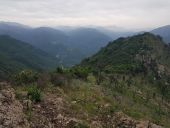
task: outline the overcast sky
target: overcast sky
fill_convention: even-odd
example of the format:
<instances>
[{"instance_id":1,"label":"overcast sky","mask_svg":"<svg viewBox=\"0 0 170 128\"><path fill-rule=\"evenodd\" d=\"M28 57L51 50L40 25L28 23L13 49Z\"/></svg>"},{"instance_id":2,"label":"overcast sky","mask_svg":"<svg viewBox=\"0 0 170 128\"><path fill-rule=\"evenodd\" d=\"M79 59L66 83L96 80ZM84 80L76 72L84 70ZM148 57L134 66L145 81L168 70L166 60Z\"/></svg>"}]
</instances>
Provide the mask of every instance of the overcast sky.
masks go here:
<instances>
[{"instance_id":1,"label":"overcast sky","mask_svg":"<svg viewBox=\"0 0 170 128\"><path fill-rule=\"evenodd\" d=\"M166 25L170 23L170 0L0 0L0 21L10 21L22 23L29 25L37 26L48 25L46 26L71 25L85 25L108 26L117 26L132 29L148 28L152 28Z\"/></svg>"}]
</instances>

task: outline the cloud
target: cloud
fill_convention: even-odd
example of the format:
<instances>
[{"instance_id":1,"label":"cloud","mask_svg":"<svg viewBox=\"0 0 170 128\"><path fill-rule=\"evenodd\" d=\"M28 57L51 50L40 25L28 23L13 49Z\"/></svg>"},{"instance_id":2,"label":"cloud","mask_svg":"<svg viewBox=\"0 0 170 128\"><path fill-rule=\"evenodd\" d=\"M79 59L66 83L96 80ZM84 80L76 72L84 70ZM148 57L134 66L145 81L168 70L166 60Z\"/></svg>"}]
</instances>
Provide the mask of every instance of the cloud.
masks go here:
<instances>
[{"instance_id":1,"label":"cloud","mask_svg":"<svg viewBox=\"0 0 170 128\"><path fill-rule=\"evenodd\" d=\"M170 0L0 0L0 20L7 21L11 21L20 22L36 26L45 25L53 26L60 25L96 25L107 26L114 25L129 28L141 28L154 27L164 25L170 23L170 19L169 15L170 9Z\"/></svg>"}]
</instances>

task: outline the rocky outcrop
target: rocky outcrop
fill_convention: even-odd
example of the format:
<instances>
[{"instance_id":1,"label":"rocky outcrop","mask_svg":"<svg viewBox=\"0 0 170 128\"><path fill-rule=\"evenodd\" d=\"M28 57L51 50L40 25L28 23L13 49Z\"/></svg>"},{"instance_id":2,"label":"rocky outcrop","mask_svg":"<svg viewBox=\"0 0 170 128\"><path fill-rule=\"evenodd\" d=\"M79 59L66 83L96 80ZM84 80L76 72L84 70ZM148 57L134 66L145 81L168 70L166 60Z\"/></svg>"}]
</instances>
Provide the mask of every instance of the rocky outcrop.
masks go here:
<instances>
[{"instance_id":1,"label":"rocky outcrop","mask_svg":"<svg viewBox=\"0 0 170 128\"><path fill-rule=\"evenodd\" d=\"M15 92L14 94L15 90L10 87L9 87L7 83L0 83L1 88L0 91L0 128L28 128L29 126L27 120L25 118L23 111L23 107L20 102L15 99Z\"/></svg>"},{"instance_id":2,"label":"rocky outcrop","mask_svg":"<svg viewBox=\"0 0 170 128\"><path fill-rule=\"evenodd\" d=\"M99 117L94 119L92 119L96 121L92 121L90 125L90 128L106 128L104 127L111 128L164 128L161 126L159 126L150 122L151 121L138 121L126 115L122 112L117 112L115 113L111 116L107 116L103 117L100 119Z\"/></svg>"},{"instance_id":3,"label":"rocky outcrop","mask_svg":"<svg viewBox=\"0 0 170 128\"><path fill-rule=\"evenodd\" d=\"M164 128L161 126L159 126L148 121L137 121L131 118L120 112L119 112L117 113L116 113L114 117L114 121L115 123L114 128Z\"/></svg>"},{"instance_id":4,"label":"rocky outcrop","mask_svg":"<svg viewBox=\"0 0 170 128\"><path fill-rule=\"evenodd\" d=\"M87 119L88 125L84 124L82 120L78 118L77 114L74 112L72 110L69 103L62 97L56 94L48 93L44 94L43 99L40 103L34 103L28 100L24 100L25 99L25 97L22 102L20 102L15 98L15 90L12 88L6 83L0 83L0 128L73 128L80 127L89 128L87 127L94 128L101 128L105 127L114 128L162 128L162 127L152 123L148 121L138 121L131 118L121 112L118 112L112 115L102 115L102 117L98 117L88 120ZM109 105L110 104L106 104L104 107L108 107ZM30 112L29 114L28 116L28 112Z\"/></svg>"},{"instance_id":5,"label":"rocky outcrop","mask_svg":"<svg viewBox=\"0 0 170 128\"><path fill-rule=\"evenodd\" d=\"M32 109L32 116L30 122L30 124L31 128L42 128L40 127L47 128L73 128L80 123L82 122L80 121L74 117L76 115L74 114L73 114L69 108L69 104L67 104L65 100L57 95L58 94L53 94L47 93L46 95L45 93L43 98L44 100L39 103L35 104L33 104Z\"/></svg>"}]
</instances>

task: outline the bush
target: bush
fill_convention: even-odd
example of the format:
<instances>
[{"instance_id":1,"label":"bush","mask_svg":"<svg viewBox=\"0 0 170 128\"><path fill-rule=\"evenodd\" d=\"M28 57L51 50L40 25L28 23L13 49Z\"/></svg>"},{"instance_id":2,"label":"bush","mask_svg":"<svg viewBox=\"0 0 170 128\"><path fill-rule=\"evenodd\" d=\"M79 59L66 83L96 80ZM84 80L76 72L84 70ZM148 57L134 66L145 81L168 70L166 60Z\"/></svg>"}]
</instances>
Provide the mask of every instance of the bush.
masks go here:
<instances>
[{"instance_id":1,"label":"bush","mask_svg":"<svg viewBox=\"0 0 170 128\"><path fill-rule=\"evenodd\" d=\"M96 84L96 80L95 76L92 75L94 74L89 74L87 78L87 81L93 84Z\"/></svg>"},{"instance_id":2,"label":"bush","mask_svg":"<svg viewBox=\"0 0 170 128\"><path fill-rule=\"evenodd\" d=\"M69 74L70 73L70 69L69 68L65 68L61 66L62 67L57 67L54 72L54 73L65 74Z\"/></svg>"},{"instance_id":3,"label":"bush","mask_svg":"<svg viewBox=\"0 0 170 128\"><path fill-rule=\"evenodd\" d=\"M64 68L62 67L57 67L55 71L56 73L60 73L60 74L64 73Z\"/></svg>"},{"instance_id":4,"label":"bush","mask_svg":"<svg viewBox=\"0 0 170 128\"><path fill-rule=\"evenodd\" d=\"M28 90L27 95L30 99L31 100L34 102L40 102L41 100L41 90L36 87L38 86L35 85L33 85L29 87Z\"/></svg>"},{"instance_id":5,"label":"bush","mask_svg":"<svg viewBox=\"0 0 170 128\"><path fill-rule=\"evenodd\" d=\"M86 67L75 67L71 69L72 74L77 77L80 78L81 78L86 80L89 73L90 73L90 69Z\"/></svg>"},{"instance_id":6,"label":"bush","mask_svg":"<svg viewBox=\"0 0 170 128\"><path fill-rule=\"evenodd\" d=\"M37 81L37 86L42 89L44 89L50 82L50 75L47 73L42 73L39 77Z\"/></svg>"},{"instance_id":7,"label":"bush","mask_svg":"<svg viewBox=\"0 0 170 128\"><path fill-rule=\"evenodd\" d=\"M73 127L76 128L88 128L90 127L85 124L83 123L78 123Z\"/></svg>"},{"instance_id":8,"label":"bush","mask_svg":"<svg viewBox=\"0 0 170 128\"><path fill-rule=\"evenodd\" d=\"M28 84L36 82L38 78L38 73L34 72L30 70L25 70L21 71L21 72L14 76L14 83L18 85L23 84Z\"/></svg>"},{"instance_id":9,"label":"bush","mask_svg":"<svg viewBox=\"0 0 170 128\"><path fill-rule=\"evenodd\" d=\"M56 86L63 86L68 84L68 82L69 78L67 76L60 74L56 73L52 73L51 76L50 80L51 78L51 83L55 85Z\"/></svg>"}]
</instances>

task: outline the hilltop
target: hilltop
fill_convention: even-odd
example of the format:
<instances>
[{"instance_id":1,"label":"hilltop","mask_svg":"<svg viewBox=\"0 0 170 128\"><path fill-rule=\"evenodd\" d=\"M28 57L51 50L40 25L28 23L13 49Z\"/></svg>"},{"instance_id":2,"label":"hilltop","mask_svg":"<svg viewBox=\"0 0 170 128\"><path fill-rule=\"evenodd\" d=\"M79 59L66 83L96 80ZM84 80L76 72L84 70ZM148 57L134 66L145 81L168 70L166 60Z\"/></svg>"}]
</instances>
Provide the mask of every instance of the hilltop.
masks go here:
<instances>
[{"instance_id":1,"label":"hilltop","mask_svg":"<svg viewBox=\"0 0 170 128\"><path fill-rule=\"evenodd\" d=\"M128 72L132 70L144 70L144 67L148 65L149 66L150 65L151 66L154 62L158 68L161 68L161 65L168 73L170 66L170 49L169 45L165 44L160 36L156 36L150 33L143 33L145 34L140 34L135 36L124 38L120 38L114 41L109 43L106 47L102 48L98 53L93 56L82 61L82 65L87 66L98 69L101 68L106 71L121 72Z\"/></svg>"}]
</instances>

